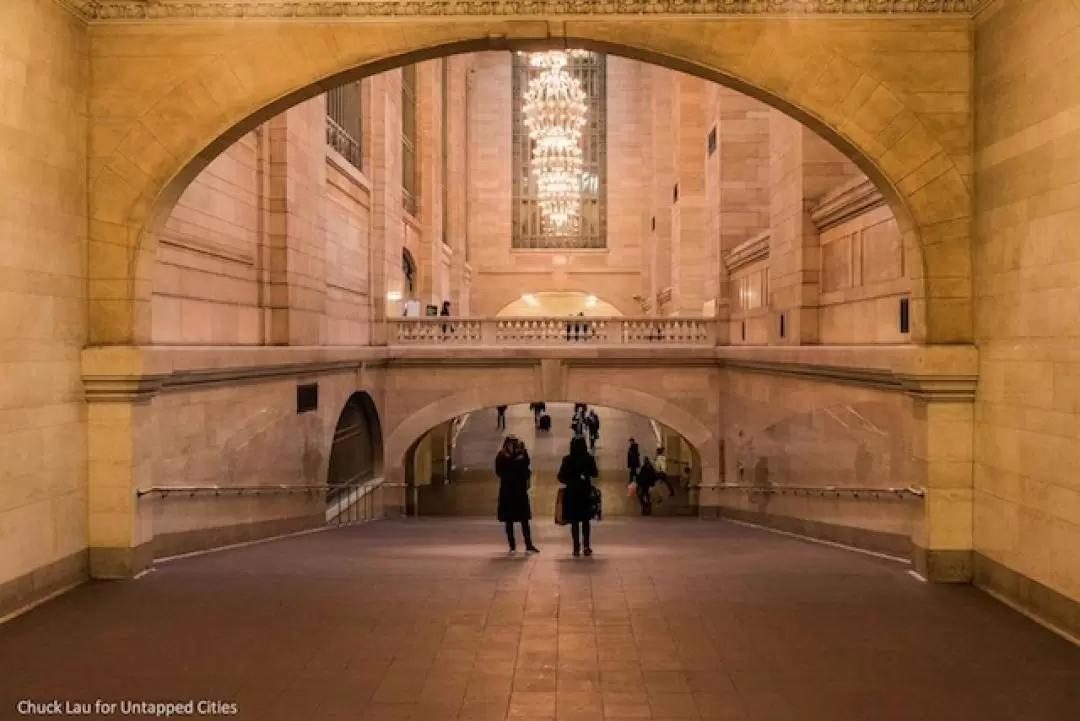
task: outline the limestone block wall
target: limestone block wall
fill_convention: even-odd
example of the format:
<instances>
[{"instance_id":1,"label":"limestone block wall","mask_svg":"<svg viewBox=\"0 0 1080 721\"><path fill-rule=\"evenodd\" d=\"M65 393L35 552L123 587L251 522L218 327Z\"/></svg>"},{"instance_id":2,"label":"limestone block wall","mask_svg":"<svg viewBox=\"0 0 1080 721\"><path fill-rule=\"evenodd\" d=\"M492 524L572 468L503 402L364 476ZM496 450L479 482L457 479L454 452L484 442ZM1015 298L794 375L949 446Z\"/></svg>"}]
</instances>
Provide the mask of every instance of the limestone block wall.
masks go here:
<instances>
[{"instance_id":1,"label":"limestone block wall","mask_svg":"<svg viewBox=\"0 0 1080 721\"><path fill-rule=\"evenodd\" d=\"M1065 623L1065 598L1080 601L1080 478L1076 473L1080 419L1080 384L1076 364L1080 347L1080 245L1076 242L1080 214L1080 8L1074 3L1051 3L1054 12L1040 3L998 1L990 4L976 20L976 174L977 212L974 254L977 302L976 333L981 365L975 422L975 549L978 581Z\"/></svg>"},{"instance_id":2,"label":"limestone block wall","mask_svg":"<svg viewBox=\"0 0 1080 721\"><path fill-rule=\"evenodd\" d=\"M900 392L847 386L821 381L779 377L733 369L723 371L724 455L726 483L766 488L773 486L898 488L909 485L912 457L912 412L909 399ZM875 500L870 493L856 499L816 494L756 494L734 488L721 494L722 513L814 535L899 553L910 551L910 538L922 513L918 502L883 495Z\"/></svg>"},{"instance_id":3,"label":"limestone block wall","mask_svg":"<svg viewBox=\"0 0 1080 721\"><path fill-rule=\"evenodd\" d=\"M370 212L371 196L370 181L341 158L327 157L327 193L323 204L326 217L327 329L327 344L340 345L364 345L370 342L371 283L370 244Z\"/></svg>"},{"instance_id":4,"label":"limestone block wall","mask_svg":"<svg viewBox=\"0 0 1080 721\"><path fill-rule=\"evenodd\" d=\"M81 579L86 573L87 522L86 473L86 414L80 379L80 350L86 339L86 244L88 40L86 27L55 4L28 0L4 2L0 24L0 105L0 153L4 191L0 193L0 274L0 345L3 349L3 371L0 375L0 598L0 616L29 601Z\"/></svg>"},{"instance_id":5,"label":"limestone block wall","mask_svg":"<svg viewBox=\"0 0 1080 721\"><path fill-rule=\"evenodd\" d=\"M261 288L267 228L266 192L262 185L267 161L267 131L263 127L245 136L215 159L185 190L167 222L159 243L158 260L154 270L153 321L152 336L155 343L257 344L263 341Z\"/></svg>"},{"instance_id":6,"label":"limestone block wall","mask_svg":"<svg viewBox=\"0 0 1080 721\"><path fill-rule=\"evenodd\" d=\"M286 486L326 484L335 427L351 393L364 389L379 397L377 387L358 388L355 373L341 373L252 384L236 384L163 393L152 399L153 431L153 445L152 475L155 486ZM326 506L323 495L289 494L200 495L177 494L143 496L139 502L152 530L154 556L159 557L322 525ZM315 411L297 413L296 389L299 382L319 384L319 405Z\"/></svg>"},{"instance_id":7,"label":"limestone block wall","mask_svg":"<svg viewBox=\"0 0 1080 721\"><path fill-rule=\"evenodd\" d=\"M881 206L820 231L821 270L820 305L818 321L820 342L829 344L874 343L903 343L909 341L909 333L902 330L900 323L900 298L910 298L912 284L908 275L902 235L892 211L886 206Z\"/></svg>"}]
</instances>

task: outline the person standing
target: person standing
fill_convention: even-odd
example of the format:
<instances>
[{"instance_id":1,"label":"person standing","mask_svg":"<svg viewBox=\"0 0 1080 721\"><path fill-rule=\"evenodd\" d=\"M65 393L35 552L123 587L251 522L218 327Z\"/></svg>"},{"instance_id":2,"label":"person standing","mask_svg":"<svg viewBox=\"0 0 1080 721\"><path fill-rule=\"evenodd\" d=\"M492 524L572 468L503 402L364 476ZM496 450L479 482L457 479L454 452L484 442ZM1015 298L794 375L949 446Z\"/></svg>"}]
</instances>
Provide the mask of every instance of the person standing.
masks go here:
<instances>
[{"instance_id":1,"label":"person standing","mask_svg":"<svg viewBox=\"0 0 1080 721\"><path fill-rule=\"evenodd\" d=\"M546 411L546 402L534 402L529 404L534 416L534 427L539 429L542 417Z\"/></svg>"},{"instance_id":2,"label":"person standing","mask_svg":"<svg viewBox=\"0 0 1080 721\"><path fill-rule=\"evenodd\" d=\"M641 510L643 516L651 516L652 512L652 505L651 492L657 480L657 476L656 471L650 460L647 457L643 459L641 467L636 480L638 498Z\"/></svg>"},{"instance_id":3,"label":"person standing","mask_svg":"<svg viewBox=\"0 0 1080 721\"><path fill-rule=\"evenodd\" d=\"M451 313L451 305L450 301L443 301L439 314L442 317L450 317ZM453 331L453 326L444 322L442 325L442 331L444 335L449 331Z\"/></svg>"},{"instance_id":4,"label":"person standing","mask_svg":"<svg viewBox=\"0 0 1080 721\"><path fill-rule=\"evenodd\" d=\"M657 481L664 484L669 491L669 496L674 498L675 492L667 474L667 462L665 450L662 446L657 448L656 457L654 463Z\"/></svg>"},{"instance_id":5,"label":"person standing","mask_svg":"<svg viewBox=\"0 0 1080 721\"><path fill-rule=\"evenodd\" d=\"M596 446L598 441L600 428L600 420L598 415L594 409L590 409L585 419L585 423L588 430L590 450L595 453Z\"/></svg>"},{"instance_id":6,"label":"person standing","mask_svg":"<svg viewBox=\"0 0 1080 721\"><path fill-rule=\"evenodd\" d=\"M527 552L539 552L532 542L530 525L531 513L529 490L531 475L531 463L525 444L514 436L510 435L505 438L502 448L495 458L495 472L499 479L499 488L497 512L497 519L504 523L510 553L516 552L514 523L521 523L522 535Z\"/></svg>"},{"instance_id":7,"label":"person standing","mask_svg":"<svg viewBox=\"0 0 1080 721\"><path fill-rule=\"evenodd\" d=\"M586 556L592 556L591 541L591 521L594 509L592 480L598 477L598 469L594 458L589 452L584 438L576 437L571 441L569 454L563 457L557 477L560 483L564 485L562 508L562 519L571 525L571 532L574 557L580 556L583 548Z\"/></svg>"},{"instance_id":8,"label":"person standing","mask_svg":"<svg viewBox=\"0 0 1080 721\"><path fill-rule=\"evenodd\" d=\"M636 482L641 462L640 449L635 439L630 437L627 453L627 464L629 480L628 485Z\"/></svg>"},{"instance_id":9,"label":"person standing","mask_svg":"<svg viewBox=\"0 0 1080 721\"><path fill-rule=\"evenodd\" d=\"M501 405L497 407L497 430L506 430L506 417L507 405Z\"/></svg>"}]
</instances>

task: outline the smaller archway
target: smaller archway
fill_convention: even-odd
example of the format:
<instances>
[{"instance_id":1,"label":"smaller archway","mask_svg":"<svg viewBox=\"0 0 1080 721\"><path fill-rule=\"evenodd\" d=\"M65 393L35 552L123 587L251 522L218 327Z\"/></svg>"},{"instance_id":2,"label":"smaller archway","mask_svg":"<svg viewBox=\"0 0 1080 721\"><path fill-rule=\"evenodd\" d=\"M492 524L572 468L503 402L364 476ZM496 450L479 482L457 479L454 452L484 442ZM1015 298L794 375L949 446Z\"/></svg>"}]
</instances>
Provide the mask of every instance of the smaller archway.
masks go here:
<instances>
[{"instance_id":1,"label":"smaller archway","mask_svg":"<svg viewBox=\"0 0 1080 721\"><path fill-rule=\"evenodd\" d=\"M375 404L367 392L355 392L346 402L337 422L330 452L327 484L330 488L327 494L328 504L333 504L352 488L358 487L380 476L382 472L383 443L381 426Z\"/></svg>"},{"instance_id":2,"label":"smaller archway","mask_svg":"<svg viewBox=\"0 0 1080 721\"><path fill-rule=\"evenodd\" d=\"M581 315L604 318L619 317L624 314L614 305L592 294L576 291L544 291L524 294L519 298L509 303L496 313L497 317L519 318L524 317L557 317Z\"/></svg>"}]
</instances>

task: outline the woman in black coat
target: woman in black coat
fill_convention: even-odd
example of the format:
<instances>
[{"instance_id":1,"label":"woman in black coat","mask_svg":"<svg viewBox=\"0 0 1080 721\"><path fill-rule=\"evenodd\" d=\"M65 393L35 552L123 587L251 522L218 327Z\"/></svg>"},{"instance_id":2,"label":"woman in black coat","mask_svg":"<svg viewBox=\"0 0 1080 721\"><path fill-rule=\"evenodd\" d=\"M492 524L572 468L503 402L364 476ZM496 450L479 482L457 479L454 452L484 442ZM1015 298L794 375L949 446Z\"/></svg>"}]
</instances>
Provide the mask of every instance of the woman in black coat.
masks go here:
<instances>
[{"instance_id":1,"label":"woman in black coat","mask_svg":"<svg viewBox=\"0 0 1080 721\"><path fill-rule=\"evenodd\" d=\"M504 523L510 552L516 551L514 523L520 523L522 527L522 535L528 552L539 552L532 542L529 522L531 518L531 507L528 493L531 475L531 461L523 442L511 435L506 438L502 448L495 458L495 471L500 480L497 513L498 520Z\"/></svg>"},{"instance_id":2,"label":"woman in black coat","mask_svg":"<svg viewBox=\"0 0 1080 721\"><path fill-rule=\"evenodd\" d=\"M592 480L598 477L598 470L594 457L589 453L586 440L580 436L571 441L569 454L563 458L557 477L560 483L564 485L562 511L564 520L571 525L574 556L580 556L583 540L585 556L592 556L590 522L593 515L593 491Z\"/></svg>"}]
</instances>

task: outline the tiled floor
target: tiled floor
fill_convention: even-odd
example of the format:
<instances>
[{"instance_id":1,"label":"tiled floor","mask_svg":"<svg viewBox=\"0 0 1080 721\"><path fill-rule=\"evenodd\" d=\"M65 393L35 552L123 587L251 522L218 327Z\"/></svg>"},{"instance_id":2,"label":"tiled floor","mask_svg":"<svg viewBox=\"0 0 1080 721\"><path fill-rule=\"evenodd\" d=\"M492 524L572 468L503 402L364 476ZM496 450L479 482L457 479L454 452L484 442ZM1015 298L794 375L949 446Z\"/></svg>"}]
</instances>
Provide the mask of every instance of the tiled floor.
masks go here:
<instances>
[{"instance_id":1,"label":"tiled floor","mask_svg":"<svg viewBox=\"0 0 1080 721\"><path fill-rule=\"evenodd\" d=\"M422 519L386 522L320 533L172 562L137 582L90 584L0 627L0 719L17 719L16 700L223 700L238 703L237 718L270 721L418 719L704 719L786 721L1076 721L1080 716L1080 650L972 588L922 584L896 563L717 521L636 519L598 524L594 558L570 558L565 530L538 523L542 555L507 557L500 528L492 521Z\"/></svg>"}]
</instances>

